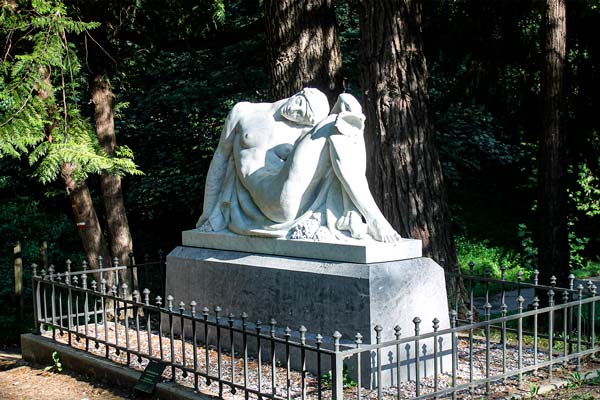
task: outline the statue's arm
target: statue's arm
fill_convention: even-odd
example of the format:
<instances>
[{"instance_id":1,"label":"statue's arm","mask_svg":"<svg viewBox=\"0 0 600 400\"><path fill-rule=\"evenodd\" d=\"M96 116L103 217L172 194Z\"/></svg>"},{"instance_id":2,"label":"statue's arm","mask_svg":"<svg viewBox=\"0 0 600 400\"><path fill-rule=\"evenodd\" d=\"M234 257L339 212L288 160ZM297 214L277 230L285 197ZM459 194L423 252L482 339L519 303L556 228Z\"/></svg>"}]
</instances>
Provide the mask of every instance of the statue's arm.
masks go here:
<instances>
[{"instance_id":1,"label":"statue's arm","mask_svg":"<svg viewBox=\"0 0 600 400\"><path fill-rule=\"evenodd\" d=\"M198 221L195 227L199 227L207 221L218 202L222 189L227 168L227 164L232 151L233 143L235 136L235 131L239 122L240 104L236 104L227 117L224 125L218 145L210 164L206 179L203 204L203 212Z\"/></svg>"}]
</instances>

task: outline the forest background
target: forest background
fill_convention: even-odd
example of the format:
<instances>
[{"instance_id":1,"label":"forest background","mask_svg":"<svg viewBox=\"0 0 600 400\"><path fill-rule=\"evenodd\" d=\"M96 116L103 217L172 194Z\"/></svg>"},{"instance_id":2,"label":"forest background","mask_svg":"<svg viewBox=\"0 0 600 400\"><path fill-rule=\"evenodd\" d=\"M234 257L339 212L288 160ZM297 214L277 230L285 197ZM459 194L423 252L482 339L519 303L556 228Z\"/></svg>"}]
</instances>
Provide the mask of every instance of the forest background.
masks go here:
<instances>
[{"instance_id":1,"label":"forest background","mask_svg":"<svg viewBox=\"0 0 600 400\"><path fill-rule=\"evenodd\" d=\"M115 96L113 107L119 155L124 161L111 167L119 174L134 173L122 179L124 201L135 254L156 256L158 248L168 251L180 244L181 230L192 229L201 212L204 180L226 114L237 101L272 101L263 1L178 0L112 1L57 1L73 24L67 38L80 62L73 81L72 100L78 101L81 121L94 121L94 105L90 100L91 60L106 64L104 80L109 83ZM480 274L487 267L498 277L501 265L506 265L509 279L521 271L526 279L537 266L539 226L537 212L538 143L542 129L543 1L464 1L423 1L422 37L428 70L429 113L435 130L435 143L441 159L459 264L466 271L471 260ZM600 125L595 114L598 110L600 0L567 2L567 46L564 125L566 134L570 269L580 277L600 273ZM39 261L39 243L47 240L49 261L61 265L68 257L78 264L85 255L63 181L40 173L38 165L22 154L17 157L0 157L0 277L0 336L2 341L14 341L19 330L26 330L29 322L14 330L13 243L20 240L25 265ZM361 45L358 12L351 2L334 2L341 49L343 87L362 101L359 71ZM102 211L101 178L93 164L87 172L87 183L104 232L108 232L107 218ZM0 112L11 110L6 97L0 97ZM3 79L0 90L6 90L10 83ZM100 23L77 27L79 21ZM30 271L25 267L26 291ZM19 2L3 1L3 8Z\"/></svg>"}]
</instances>

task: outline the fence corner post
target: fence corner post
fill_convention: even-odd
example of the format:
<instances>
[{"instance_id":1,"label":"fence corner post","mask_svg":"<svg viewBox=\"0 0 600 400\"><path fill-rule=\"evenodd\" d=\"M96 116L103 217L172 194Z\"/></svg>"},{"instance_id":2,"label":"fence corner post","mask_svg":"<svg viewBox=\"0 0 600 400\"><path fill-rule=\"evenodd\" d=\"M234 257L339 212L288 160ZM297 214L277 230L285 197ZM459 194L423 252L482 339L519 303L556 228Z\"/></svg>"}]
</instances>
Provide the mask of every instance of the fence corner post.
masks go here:
<instances>
[{"instance_id":1,"label":"fence corner post","mask_svg":"<svg viewBox=\"0 0 600 400\"><path fill-rule=\"evenodd\" d=\"M333 332L334 345L334 349L335 353L332 358L332 400L343 400L343 356L340 350L340 340L342 336L338 331Z\"/></svg>"}]
</instances>

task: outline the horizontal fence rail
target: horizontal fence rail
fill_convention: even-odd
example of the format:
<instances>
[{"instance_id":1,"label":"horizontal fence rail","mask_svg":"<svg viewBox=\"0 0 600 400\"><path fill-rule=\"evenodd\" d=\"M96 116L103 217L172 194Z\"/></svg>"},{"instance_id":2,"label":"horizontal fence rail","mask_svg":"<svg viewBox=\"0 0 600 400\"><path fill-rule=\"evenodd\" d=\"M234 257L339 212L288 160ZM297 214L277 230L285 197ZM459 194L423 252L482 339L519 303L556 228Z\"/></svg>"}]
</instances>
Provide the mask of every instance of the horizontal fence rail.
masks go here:
<instances>
[{"instance_id":1,"label":"horizontal fence rail","mask_svg":"<svg viewBox=\"0 0 600 400\"><path fill-rule=\"evenodd\" d=\"M584 358L599 351L596 335L599 323L596 308L600 298L592 282L575 286L574 277L570 277L566 288L556 286L556 279L550 279L551 285L539 285L539 273L534 272L533 282L524 282L520 275L516 282L504 279L504 267L501 279L492 279L487 272L484 276L449 274L451 278L462 279L467 292L467 306L463 315L450 311L450 326L441 328L439 318L424 322L416 315L412 320L413 332L402 332L398 325L392 332L384 332L380 325L373 327L374 343L364 343L361 333L346 339L337 331L325 336L309 332L299 322L296 329L278 325L274 319L251 321L246 313L224 315L220 307L209 309L192 301L187 305L164 293L164 283L159 285L158 295L136 286L145 271L157 271L164 279L164 256L157 262L136 263L132 254L128 265L122 265L116 260L107 268L99 261L99 268L91 270L85 261L77 271L69 261L62 272L51 266L46 270L32 266L32 279L36 333L141 370L151 361L166 364L164 378L191 386L197 391L209 391L224 397L287 399L395 398L400 399L461 398L465 395L490 395L497 385L510 383L519 388L530 374L552 381L558 366L570 366L579 371ZM134 284L133 289L118 280L127 275ZM506 304L509 294L515 300L512 309ZM489 287L493 284L501 290L493 295ZM482 296L474 296L476 285Z\"/></svg>"}]
</instances>

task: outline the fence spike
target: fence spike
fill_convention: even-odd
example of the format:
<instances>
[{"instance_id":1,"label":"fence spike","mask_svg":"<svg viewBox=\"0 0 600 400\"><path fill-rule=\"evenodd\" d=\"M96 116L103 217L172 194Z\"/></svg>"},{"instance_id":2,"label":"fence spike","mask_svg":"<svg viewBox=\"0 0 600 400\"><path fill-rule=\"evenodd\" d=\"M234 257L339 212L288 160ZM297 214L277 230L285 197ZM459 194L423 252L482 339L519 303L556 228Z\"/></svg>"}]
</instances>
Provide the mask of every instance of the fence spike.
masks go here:
<instances>
[{"instance_id":1,"label":"fence spike","mask_svg":"<svg viewBox=\"0 0 600 400\"><path fill-rule=\"evenodd\" d=\"M209 315L210 310L209 309L209 308L205 306L202 311L202 314L205 320L207 320Z\"/></svg>"},{"instance_id":2,"label":"fence spike","mask_svg":"<svg viewBox=\"0 0 600 400\"><path fill-rule=\"evenodd\" d=\"M56 279L58 282L62 282L62 276L63 278L62 272L61 274L60 272L56 274Z\"/></svg>"},{"instance_id":3,"label":"fence spike","mask_svg":"<svg viewBox=\"0 0 600 400\"><path fill-rule=\"evenodd\" d=\"M83 289L87 289L87 281L88 277L86 273L81 274L82 286Z\"/></svg>"},{"instance_id":4,"label":"fence spike","mask_svg":"<svg viewBox=\"0 0 600 400\"><path fill-rule=\"evenodd\" d=\"M457 314L456 310L452 309L450 313L450 319L451 327L454 328L456 327Z\"/></svg>"},{"instance_id":5,"label":"fence spike","mask_svg":"<svg viewBox=\"0 0 600 400\"><path fill-rule=\"evenodd\" d=\"M155 304L160 308L162 305L162 298L160 296L156 296L155 300Z\"/></svg>"},{"instance_id":6,"label":"fence spike","mask_svg":"<svg viewBox=\"0 0 600 400\"><path fill-rule=\"evenodd\" d=\"M569 300L569 291L565 289L562 294L562 299L564 303L567 303Z\"/></svg>"},{"instance_id":7,"label":"fence spike","mask_svg":"<svg viewBox=\"0 0 600 400\"><path fill-rule=\"evenodd\" d=\"M470 323L468 324L472 324L474 320L473 312L471 310L467 310L467 314L466 314L468 322Z\"/></svg>"},{"instance_id":8,"label":"fence spike","mask_svg":"<svg viewBox=\"0 0 600 400\"><path fill-rule=\"evenodd\" d=\"M119 261L118 257L114 257L113 260L113 267L115 268L119 267Z\"/></svg>"},{"instance_id":9,"label":"fence spike","mask_svg":"<svg viewBox=\"0 0 600 400\"><path fill-rule=\"evenodd\" d=\"M420 328L421 319L419 317L415 317L412 322L414 323L415 327L415 336L419 336Z\"/></svg>"},{"instance_id":10,"label":"fence spike","mask_svg":"<svg viewBox=\"0 0 600 400\"><path fill-rule=\"evenodd\" d=\"M439 320L438 318L434 318L432 321L433 325L432 324L434 331L437 331L439 328Z\"/></svg>"},{"instance_id":11,"label":"fence spike","mask_svg":"<svg viewBox=\"0 0 600 400\"><path fill-rule=\"evenodd\" d=\"M262 325L262 321L258 320L255 323L255 327L257 334L259 334L261 333Z\"/></svg>"},{"instance_id":12,"label":"fence spike","mask_svg":"<svg viewBox=\"0 0 600 400\"><path fill-rule=\"evenodd\" d=\"M182 300L179 304L179 310L180 314L183 314L185 310L185 304Z\"/></svg>"},{"instance_id":13,"label":"fence spike","mask_svg":"<svg viewBox=\"0 0 600 400\"><path fill-rule=\"evenodd\" d=\"M38 265L36 263L32 263L31 265L32 271L32 275L33 277L37 277L37 269Z\"/></svg>"},{"instance_id":14,"label":"fence spike","mask_svg":"<svg viewBox=\"0 0 600 400\"><path fill-rule=\"evenodd\" d=\"M518 283L521 283L523 278L523 273L520 269L517 273L517 279Z\"/></svg>"},{"instance_id":15,"label":"fence spike","mask_svg":"<svg viewBox=\"0 0 600 400\"><path fill-rule=\"evenodd\" d=\"M97 291L97 282L94 280L92 280L91 283L92 290L95 292Z\"/></svg>"},{"instance_id":16,"label":"fence spike","mask_svg":"<svg viewBox=\"0 0 600 400\"><path fill-rule=\"evenodd\" d=\"M582 284L581 283L577 285L578 296L578 300L581 300L583 296L583 292L584 288Z\"/></svg>"},{"instance_id":17,"label":"fence spike","mask_svg":"<svg viewBox=\"0 0 600 400\"><path fill-rule=\"evenodd\" d=\"M340 340L342 336L342 335L339 331L335 330L332 336L334 340L334 351L339 352L340 348Z\"/></svg>"},{"instance_id":18,"label":"fence spike","mask_svg":"<svg viewBox=\"0 0 600 400\"><path fill-rule=\"evenodd\" d=\"M144 299L144 301L146 305L149 305L150 295L150 290L147 288L145 288L142 293L143 293Z\"/></svg>"},{"instance_id":19,"label":"fence spike","mask_svg":"<svg viewBox=\"0 0 600 400\"><path fill-rule=\"evenodd\" d=\"M134 290L132 294L133 299L135 303L140 303L140 294L138 290Z\"/></svg>"},{"instance_id":20,"label":"fence spike","mask_svg":"<svg viewBox=\"0 0 600 400\"><path fill-rule=\"evenodd\" d=\"M271 318L269 323L270 327L270 331L271 337L275 337L275 327L277 323L275 319L273 318Z\"/></svg>"},{"instance_id":21,"label":"fence spike","mask_svg":"<svg viewBox=\"0 0 600 400\"><path fill-rule=\"evenodd\" d=\"M534 275L534 285L538 285L539 281L539 270L537 269L535 269L533 273Z\"/></svg>"},{"instance_id":22,"label":"fence spike","mask_svg":"<svg viewBox=\"0 0 600 400\"><path fill-rule=\"evenodd\" d=\"M508 305L507 307L506 303L503 303L501 306L501 315L502 317L506 317L508 309Z\"/></svg>"},{"instance_id":23,"label":"fence spike","mask_svg":"<svg viewBox=\"0 0 600 400\"><path fill-rule=\"evenodd\" d=\"M230 328L233 328L234 321L235 315L233 313L229 313L228 318L228 323Z\"/></svg>"},{"instance_id":24,"label":"fence spike","mask_svg":"<svg viewBox=\"0 0 600 400\"><path fill-rule=\"evenodd\" d=\"M219 316L219 315L222 310L222 308L221 307L217 305L214 310L215 316L216 321L218 322L220 317Z\"/></svg>"},{"instance_id":25,"label":"fence spike","mask_svg":"<svg viewBox=\"0 0 600 400\"><path fill-rule=\"evenodd\" d=\"M71 267L72 263L70 259L67 259L65 262L66 268L66 272L69 273L71 272Z\"/></svg>"},{"instance_id":26,"label":"fence spike","mask_svg":"<svg viewBox=\"0 0 600 400\"><path fill-rule=\"evenodd\" d=\"M286 326L286 328L284 330L284 336L286 341L288 341L290 338L292 329L288 326Z\"/></svg>"},{"instance_id":27,"label":"fence spike","mask_svg":"<svg viewBox=\"0 0 600 400\"><path fill-rule=\"evenodd\" d=\"M595 297L597 292L597 289L596 285L592 285L591 291L592 297Z\"/></svg>"},{"instance_id":28,"label":"fence spike","mask_svg":"<svg viewBox=\"0 0 600 400\"><path fill-rule=\"evenodd\" d=\"M488 301L484 306L486 318L488 321L490 318L492 306Z\"/></svg>"},{"instance_id":29,"label":"fence spike","mask_svg":"<svg viewBox=\"0 0 600 400\"><path fill-rule=\"evenodd\" d=\"M362 342L363 337L358 331L355 335L355 344L358 346L363 343ZM399 337L400 331L399 329L397 332L397 336Z\"/></svg>"},{"instance_id":30,"label":"fence spike","mask_svg":"<svg viewBox=\"0 0 600 400\"><path fill-rule=\"evenodd\" d=\"M322 344L323 336L319 333L318 333L315 338L315 342L318 348Z\"/></svg>"},{"instance_id":31,"label":"fence spike","mask_svg":"<svg viewBox=\"0 0 600 400\"><path fill-rule=\"evenodd\" d=\"M102 256L98 256L97 258L98 264L98 268L101 269L103 268L103 258Z\"/></svg>"},{"instance_id":32,"label":"fence spike","mask_svg":"<svg viewBox=\"0 0 600 400\"><path fill-rule=\"evenodd\" d=\"M522 313L523 309L523 304L525 300L523 296L518 296L516 300L517 300L518 308L518 312L519 314Z\"/></svg>"},{"instance_id":33,"label":"fence spike","mask_svg":"<svg viewBox=\"0 0 600 400\"><path fill-rule=\"evenodd\" d=\"M111 290L112 295L115 297L117 297L118 293L118 290L116 285L112 285ZM76 278L75 276L74 278Z\"/></svg>"},{"instance_id":34,"label":"fence spike","mask_svg":"<svg viewBox=\"0 0 600 400\"><path fill-rule=\"evenodd\" d=\"M196 316L196 310L197 304L193 299L190 303L191 313L191 315L194 319Z\"/></svg>"},{"instance_id":35,"label":"fence spike","mask_svg":"<svg viewBox=\"0 0 600 400\"><path fill-rule=\"evenodd\" d=\"M49 269L48 267L49 279L50 281L54 281L54 275L55 269L54 265L50 264Z\"/></svg>"},{"instance_id":36,"label":"fence spike","mask_svg":"<svg viewBox=\"0 0 600 400\"><path fill-rule=\"evenodd\" d=\"M572 273L568 275L569 285L569 289L571 289L571 291L574 287L574 283L575 277Z\"/></svg>"},{"instance_id":37,"label":"fence spike","mask_svg":"<svg viewBox=\"0 0 600 400\"><path fill-rule=\"evenodd\" d=\"M307 328L303 325L302 324L299 328L300 338L302 346L303 345L305 345L306 341L306 336Z\"/></svg>"},{"instance_id":38,"label":"fence spike","mask_svg":"<svg viewBox=\"0 0 600 400\"><path fill-rule=\"evenodd\" d=\"M247 329L247 324L248 314L246 312L242 312L240 316L240 317L242 321L242 328L245 332Z\"/></svg>"},{"instance_id":39,"label":"fence spike","mask_svg":"<svg viewBox=\"0 0 600 400\"><path fill-rule=\"evenodd\" d=\"M536 295L533 299L532 304L532 306L536 311L539 307L539 299Z\"/></svg>"},{"instance_id":40,"label":"fence spike","mask_svg":"<svg viewBox=\"0 0 600 400\"><path fill-rule=\"evenodd\" d=\"M551 276L550 281L552 287L555 287L557 283L557 279L555 275Z\"/></svg>"},{"instance_id":41,"label":"fence spike","mask_svg":"<svg viewBox=\"0 0 600 400\"><path fill-rule=\"evenodd\" d=\"M173 310L173 305L174 297L172 295L168 295L167 298L167 302L168 310L172 312Z\"/></svg>"},{"instance_id":42,"label":"fence spike","mask_svg":"<svg viewBox=\"0 0 600 400\"><path fill-rule=\"evenodd\" d=\"M124 282L121 286L123 298L126 299L128 296L128 285L125 283Z\"/></svg>"},{"instance_id":43,"label":"fence spike","mask_svg":"<svg viewBox=\"0 0 600 400\"><path fill-rule=\"evenodd\" d=\"M79 282L79 279L77 275L75 275L74 277L73 275L72 282L74 286L77 286Z\"/></svg>"},{"instance_id":44,"label":"fence spike","mask_svg":"<svg viewBox=\"0 0 600 400\"><path fill-rule=\"evenodd\" d=\"M82 260L82 270L85 271L88 269L88 264L87 260L83 259L85 260Z\"/></svg>"},{"instance_id":45,"label":"fence spike","mask_svg":"<svg viewBox=\"0 0 600 400\"><path fill-rule=\"evenodd\" d=\"M549 299L549 305L550 307L554 306L554 298L555 292L553 290L549 290L547 294Z\"/></svg>"},{"instance_id":46,"label":"fence spike","mask_svg":"<svg viewBox=\"0 0 600 400\"><path fill-rule=\"evenodd\" d=\"M394 334L396 338L396 340L399 340L401 335L401 327L398 325L394 326ZM358 332L357 335L359 335Z\"/></svg>"},{"instance_id":47,"label":"fence spike","mask_svg":"<svg viewBox=\"0 0 600 400\"><path fill-rule=\"evenodd\" d=\"M380 343L381 339L381 333L383 329L381 325L377 324L374 328L374 329L376 333L376 343Z\"/></svg>"}]
</instances>

